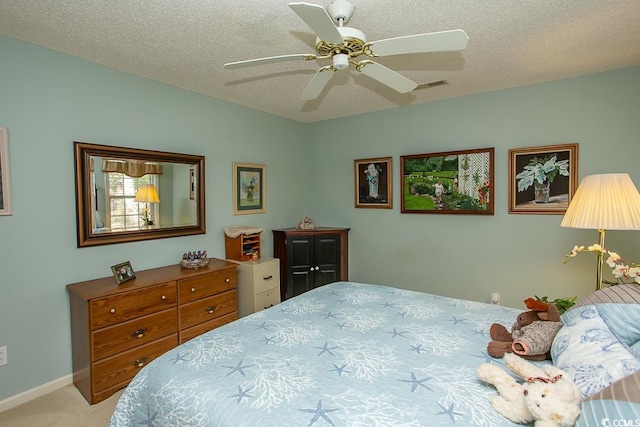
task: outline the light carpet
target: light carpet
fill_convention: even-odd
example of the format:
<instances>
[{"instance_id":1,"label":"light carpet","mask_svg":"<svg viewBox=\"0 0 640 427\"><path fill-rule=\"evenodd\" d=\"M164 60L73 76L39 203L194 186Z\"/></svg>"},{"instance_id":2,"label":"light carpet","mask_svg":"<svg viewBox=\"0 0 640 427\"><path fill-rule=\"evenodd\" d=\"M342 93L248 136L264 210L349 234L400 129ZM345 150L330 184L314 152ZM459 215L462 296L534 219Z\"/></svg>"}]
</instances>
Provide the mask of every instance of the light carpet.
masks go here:
<instances>
[{"instance_id":1,"label":"light carpet","mask_svg":"<svg viewBox=\"0 0 640 427\"><path fill-rule=\"evenodd\" d=\"M95 405L91 405L87 402L74 385L69 385L60 389L23 404L0 413L0 426L7 427L106 427L110 419L117 402L124 389L119 391L109 398Z\"/></svg>"}]
</instances>

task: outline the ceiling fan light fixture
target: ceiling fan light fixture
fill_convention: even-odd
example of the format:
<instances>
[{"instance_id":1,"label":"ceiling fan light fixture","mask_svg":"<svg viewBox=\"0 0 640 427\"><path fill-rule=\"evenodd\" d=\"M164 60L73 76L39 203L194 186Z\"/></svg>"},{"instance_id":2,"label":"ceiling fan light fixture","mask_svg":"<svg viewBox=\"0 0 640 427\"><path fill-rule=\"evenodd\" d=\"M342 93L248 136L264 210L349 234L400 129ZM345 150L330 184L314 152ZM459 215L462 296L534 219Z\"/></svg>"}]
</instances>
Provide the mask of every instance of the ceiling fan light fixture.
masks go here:
<instances>
[{"instance_id":1,"label":"ceiling fan light fixture","mask_svg":"<svg viewBox=\"0 0 640 427\"><path fill-rule=\"evenodd\" d=\"M346 54L335 54L333 57L333 64L334 68L338 70L342 70L348 68L349 66L349 56Z\"/></svg>"}]
</instances>

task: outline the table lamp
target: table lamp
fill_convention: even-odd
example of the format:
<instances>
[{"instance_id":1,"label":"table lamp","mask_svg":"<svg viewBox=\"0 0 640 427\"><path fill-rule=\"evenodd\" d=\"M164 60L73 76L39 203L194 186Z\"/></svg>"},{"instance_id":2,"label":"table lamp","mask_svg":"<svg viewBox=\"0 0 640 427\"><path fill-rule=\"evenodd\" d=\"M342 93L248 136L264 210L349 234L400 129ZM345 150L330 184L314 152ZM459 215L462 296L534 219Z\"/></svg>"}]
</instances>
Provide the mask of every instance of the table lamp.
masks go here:
<instances>
[{"instance_id":1,"label":"table lamp","mask_svg":"<svg viewBox=\"0 0 640 427\"><path fill-rule=\"evenodd\" d=\"M153 184L147 184L139 187L134 199L135 202L146 203L143 212L142 218L146 225L153 225L153 222L150 217L149 203L158 203L160 202L158 194L156 188Z\"/></svg>"},{"instance_id":2,"label":"table lamp","mask_svg":"<svg viewBox=\"0 0 640 427\"><path fill-rule=\"evenodd\" d=\"M561 227L565 227L598 230L599 236L599 245L604 249L605 230L640 230L640 195L629 175L625 173L612 173L586 176L581 181L574 196L571 201L561 223ZM604 254L598 253L596 276L596 290L602 289L602 272L604 260Z\"/></svg>"}]
</instances>

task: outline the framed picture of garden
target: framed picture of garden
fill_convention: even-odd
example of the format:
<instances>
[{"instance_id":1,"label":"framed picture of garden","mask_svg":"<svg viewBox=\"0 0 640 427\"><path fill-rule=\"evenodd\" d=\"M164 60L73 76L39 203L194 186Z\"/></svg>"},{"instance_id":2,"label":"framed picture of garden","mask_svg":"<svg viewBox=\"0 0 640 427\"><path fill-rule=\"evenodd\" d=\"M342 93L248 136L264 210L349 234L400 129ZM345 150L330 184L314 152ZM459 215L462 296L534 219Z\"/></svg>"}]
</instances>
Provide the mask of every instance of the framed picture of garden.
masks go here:
<instances>
[{"instance_id":1,"label":"framed picture of garden","mask_svg":"<svg viewBox=\"0 0 640 427\"><path fill-rule=\"evenodd\" d=\"M233 179L234 215L262 213L266 212L266 166L262 164L244 163L233 162Z\"/></svg>"},{"instance_id":2,"label":"framed picture of garden","mask_svg":"<svg viewBox=\"0 0 640 427\"><path fill-rule=\"evenodd\" d=\"M578 164L578 143L553 145L514 149L509 150L509 214L564 214L577 188Z\"/></svg>"},{"instance_id":3,"label":"framed picture of garden","mask_svg":"<svg viewBox=\"0 0 640 427\"><path fill-rule=\"evenodd\" d=\"M494 215L494 148L477 149L401 156L401 213L465 214Z\"/></svg>"},{"instance_id":4,"label":"framed picture of garden","mask_svg":"<svg viewBox=\"0 0 640 427\"><path fill-rule=\"evenodd\" d=\"M355 208L381 208L392 209L392 157L380 157L380 158L360 159L354 160L355 188Z\"/></svg>"}]
</instances>

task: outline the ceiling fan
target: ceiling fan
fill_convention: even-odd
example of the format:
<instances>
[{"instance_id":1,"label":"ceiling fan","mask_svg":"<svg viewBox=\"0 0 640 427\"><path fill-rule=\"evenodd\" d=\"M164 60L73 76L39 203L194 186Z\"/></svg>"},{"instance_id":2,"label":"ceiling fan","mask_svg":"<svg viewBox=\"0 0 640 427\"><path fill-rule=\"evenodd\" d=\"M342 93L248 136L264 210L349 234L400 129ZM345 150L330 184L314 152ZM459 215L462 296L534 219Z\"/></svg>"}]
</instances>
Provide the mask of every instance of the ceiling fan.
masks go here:
<instances>
[{"instance_id":1,"label":"ceiling fan","mask_svg":"<svg viewBox=\"0 0 640 427\"><path fill-rule=\"evenodd\" d=\"M417 87L416 83L393 70L369 59L355 60L362 55L372 58L393 55L460 50L466 48L469 38L462 29L421 34L392 38L367 43L365 34L357 29L345 26L353 14L355 7L350 0L333 0L327 10L319 5L301 2L294 2L287 4L316 34L316 54L290 54L233 62L224 64L226 70L287 61L332 59L332 64L320 68L304 90L301 99L307 101L318 97L333 75L334 71L346 69L351 65L358 71L401 93L408 93Z\"/></svg>"}]
</instances>

